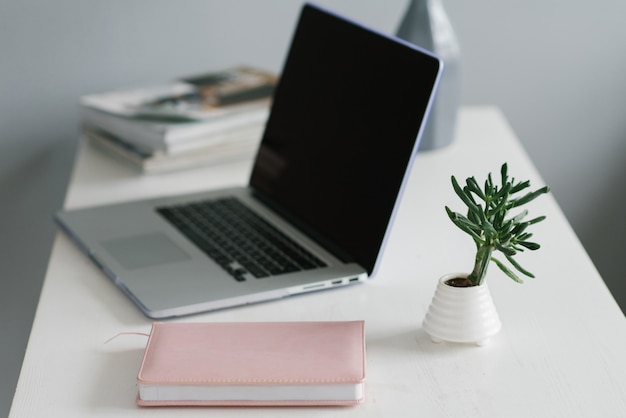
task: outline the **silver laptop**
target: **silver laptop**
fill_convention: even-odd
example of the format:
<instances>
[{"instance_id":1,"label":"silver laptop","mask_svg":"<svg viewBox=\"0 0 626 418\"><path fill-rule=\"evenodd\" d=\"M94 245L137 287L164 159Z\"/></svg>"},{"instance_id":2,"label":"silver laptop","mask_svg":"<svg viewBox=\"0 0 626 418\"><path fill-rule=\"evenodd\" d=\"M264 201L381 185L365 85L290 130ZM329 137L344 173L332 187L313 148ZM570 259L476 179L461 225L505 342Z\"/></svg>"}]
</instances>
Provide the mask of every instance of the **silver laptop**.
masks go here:
<instances>
[{"instance_id":1,"label":"silver laptop","mask_svg":"<svg viewBox=\"0 0 626 418\"><path fill-rule=\"evenodd\" d=\"M442 70L442 62L433 55L413 45L375 31L309 3L303 7L275 94L272 108L247 187L219 190L61 212L56 215L56 222L149 318L167 318L226 308L359 283L375 274L427 117Z\"/></svg>"}]
</instances>

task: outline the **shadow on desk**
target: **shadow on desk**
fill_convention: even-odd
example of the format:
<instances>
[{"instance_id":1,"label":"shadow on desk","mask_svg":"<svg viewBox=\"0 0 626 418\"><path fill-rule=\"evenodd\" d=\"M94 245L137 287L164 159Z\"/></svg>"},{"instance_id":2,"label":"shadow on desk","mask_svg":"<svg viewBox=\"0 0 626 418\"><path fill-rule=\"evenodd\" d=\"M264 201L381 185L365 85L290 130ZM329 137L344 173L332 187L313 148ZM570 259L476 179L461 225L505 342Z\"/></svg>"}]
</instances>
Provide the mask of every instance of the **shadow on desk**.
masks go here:
<instances>
[{"instance_id":1,"label":"shadow on desk","mask_svg":"<svg viewBox=\"0 0 626 418\"><path fill-rule=\"evenodd\" d=\"M137 376L144 352L143 348L120 350L113 347L116 342L112 341L104 347L102 351L96 354L100 359L100 369L95 371L98 375L93 381L94 385L84 389L90 391L83 399L89 399L89 407L102 410L115 409L136 409L137 388L136 383Z\"/></svg>"},{"instance_id":2,"label":"shadow on desk","mask_svg":"<svg viewBox=\"0 0 626 418\"><path fill-rule=\"evenodd\" d=\"M447 355L451 355L462 354L466 352L471 352L475 350L490 351L490 346L497 346L500 336L495 336L485 347L480 347L472 343L433 343L429 335L420 327L393 334L384 335L369 337L367 341L367 351L385 350L387 356L394 354L408 354L424 356L433 355L439 357Z\"/></svg>"}]
</instances>

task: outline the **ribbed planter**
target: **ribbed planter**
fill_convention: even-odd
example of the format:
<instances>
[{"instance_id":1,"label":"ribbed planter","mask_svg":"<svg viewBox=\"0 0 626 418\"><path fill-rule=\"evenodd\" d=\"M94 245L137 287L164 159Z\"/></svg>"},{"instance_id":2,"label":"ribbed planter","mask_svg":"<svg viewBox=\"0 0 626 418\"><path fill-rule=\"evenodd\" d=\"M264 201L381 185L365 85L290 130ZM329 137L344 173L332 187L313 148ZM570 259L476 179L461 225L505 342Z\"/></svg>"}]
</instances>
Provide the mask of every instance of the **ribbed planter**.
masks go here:
<instances>
[{"instance_id":1,"label":"ribbed planter","mask_svg":"<svg viewBox=\"0 0 626 418\"><path fill-rule=\"evenodd\" d=\"M489 339L498 333L501 328L501 323L488 288L486 282L479 286L467 287L457 287L446 284L449 279L456 277L467 277L467 274L457 274L445 275L440 279L434 296L423 322L423 327L435 343L444 341L462 343L474 343L481 346L487 343Z\"/></svg>"}]
</instances>

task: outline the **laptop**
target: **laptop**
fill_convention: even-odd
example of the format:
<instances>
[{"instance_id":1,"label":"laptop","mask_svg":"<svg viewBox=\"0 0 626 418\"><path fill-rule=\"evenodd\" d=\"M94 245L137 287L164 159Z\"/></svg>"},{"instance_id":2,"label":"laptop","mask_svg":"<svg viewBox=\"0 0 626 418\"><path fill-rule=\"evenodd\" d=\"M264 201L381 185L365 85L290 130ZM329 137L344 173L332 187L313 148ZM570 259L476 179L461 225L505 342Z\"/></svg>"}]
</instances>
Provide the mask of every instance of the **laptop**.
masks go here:
<instances>
[{"instance_id":1,"label":"laptop","mask_svg":"<svg viewBox=\"0 0 626 418\"><path fill-rule=\"evenodd\" d=\"M312 4L305 4L299 17L247 186L58 212L54 220L112 281L149 317L157 319L194 314L360 283L375 275L425 124L444 65L436 56L406 42L381 33Z\"/></svg>"}]
</instances>

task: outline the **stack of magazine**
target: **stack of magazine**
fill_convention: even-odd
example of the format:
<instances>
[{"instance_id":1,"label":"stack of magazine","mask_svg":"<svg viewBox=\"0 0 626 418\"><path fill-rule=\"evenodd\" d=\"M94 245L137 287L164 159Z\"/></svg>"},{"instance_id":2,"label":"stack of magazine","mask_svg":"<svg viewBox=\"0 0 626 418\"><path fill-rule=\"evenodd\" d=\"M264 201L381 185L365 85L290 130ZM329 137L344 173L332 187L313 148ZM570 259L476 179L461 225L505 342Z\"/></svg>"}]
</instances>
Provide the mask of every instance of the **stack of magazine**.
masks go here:
<instances>
[{"instance_id":1,"label":"stack of magazine","mask_svg":"<svg viewBox=\"0 0 626 418\"><path fill-rule=\"evenodd\" d=\"M236 67L225 70L187 78L161 86L134 90L123 90L85 96L80 101L81 115L84 135L92 144L134 165L144 173L161 172L249 157L254 154L260 141L269 112L271 98L277 82L277 75L249 67Z\"/></svg>"}]
</instances>

